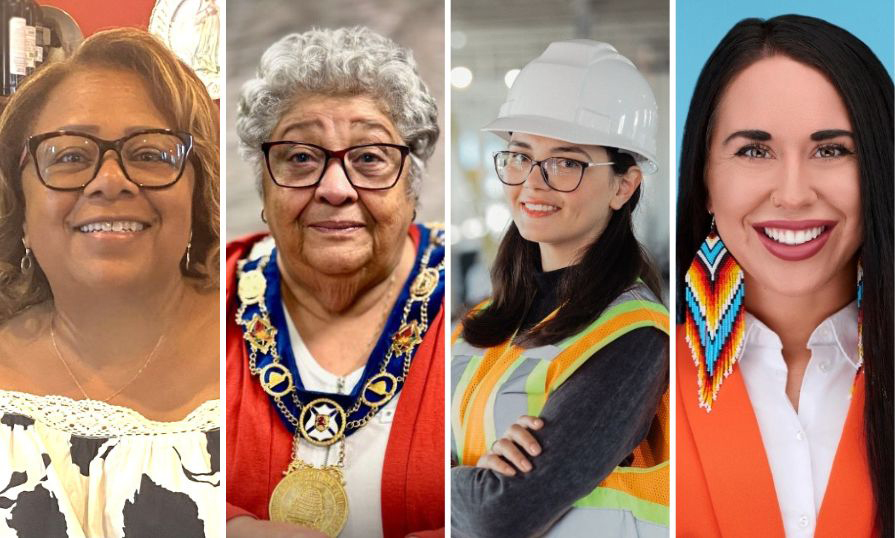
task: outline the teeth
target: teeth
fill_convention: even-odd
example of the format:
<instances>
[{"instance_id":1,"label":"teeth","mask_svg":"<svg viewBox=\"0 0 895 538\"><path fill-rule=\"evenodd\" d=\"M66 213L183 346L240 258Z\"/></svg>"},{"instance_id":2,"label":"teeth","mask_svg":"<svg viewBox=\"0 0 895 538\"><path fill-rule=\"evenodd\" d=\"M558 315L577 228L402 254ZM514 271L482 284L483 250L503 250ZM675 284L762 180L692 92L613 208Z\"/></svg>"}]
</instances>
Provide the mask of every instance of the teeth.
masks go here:
<instances>
[{"instance_id":1,"label":"teeth","mask_svg":"<svg viewBox=\"0 0 895 538\"><path fill-rule=\"evenodd\" d=\"M555 211L560 209L556 206L545 204L523 203L524 206L530 210L535 211L541 211L545 212L550 211Z\"/></svg>"},{"instance_id":2,"label":"teeth","mask_svg":"<svg viewBox=\"0 0 895 538\"><path fill-rule=\"evenodd\" d=\"M143 223L132 221L106 221L104 222L94 222L80 226L79 230L84 233L107 232L137 232L142 231L145 227Z\"/></svg>"},{"instance_id":3,"label":"teeth","mask_svg":"<svg viewBox=\"0 0 895 538\"><path fill-rule=\"evenodd\" d=\"M810 229L796 230L769 228L764 228L763 230L766 236L780 243L790 245L800 245L816 238L823 233L826 228L825 226L819 226Z\"/></svg>"}]
</instances>

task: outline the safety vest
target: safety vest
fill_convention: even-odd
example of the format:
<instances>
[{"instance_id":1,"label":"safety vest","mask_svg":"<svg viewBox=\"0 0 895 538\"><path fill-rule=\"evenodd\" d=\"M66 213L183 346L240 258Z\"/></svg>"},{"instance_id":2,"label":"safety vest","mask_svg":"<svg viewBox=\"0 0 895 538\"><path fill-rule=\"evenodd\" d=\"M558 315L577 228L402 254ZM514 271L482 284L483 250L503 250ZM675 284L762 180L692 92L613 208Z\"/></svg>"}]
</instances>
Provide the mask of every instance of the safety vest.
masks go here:
<instances>
[{"instance_id":1,"label":"safety vest","mask_svg":"<svg viewBox=\"0 0 895 538\"><path fill-rule=\"evenodd\" d=\"M592 355L622 335L642 327L653 327L669 334L668 312L644 285L622 293L599 317L582 331L556 344L527 349L505 344L486 349L474 347L459 337L461 326L456 329L452 343L452 403L451 412L453 457L462 465L475 465L478 460L508 427L522 415L538 416L550 395ZM547 532L547 536L667 537L669 520L669 395L666 389L646 438L634 449L632 465L624 467L616 467L597 488L577 501Z\"/></svg>"}]
</instances>

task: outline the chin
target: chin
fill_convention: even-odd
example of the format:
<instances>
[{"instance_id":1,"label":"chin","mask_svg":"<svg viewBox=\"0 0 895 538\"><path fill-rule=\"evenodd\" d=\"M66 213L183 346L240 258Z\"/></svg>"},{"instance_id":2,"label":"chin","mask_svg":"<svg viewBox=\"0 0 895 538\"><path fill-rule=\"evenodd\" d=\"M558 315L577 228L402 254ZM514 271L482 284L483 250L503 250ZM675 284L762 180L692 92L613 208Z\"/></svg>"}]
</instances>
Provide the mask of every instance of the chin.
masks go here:
<instances>
[{"instance_id":1,"label":"chin","mask_svg":"<svg viewBox=\"0 0 895 538\"><path fill-rule=\"evenodd\" d=\"M335 247L317 248L304 256L305 264L313 270L322 274L331 276L346 275L355 273L371 263L373 257L368 249L355 247L351 248Z\"/></svg>"}]
</instances>

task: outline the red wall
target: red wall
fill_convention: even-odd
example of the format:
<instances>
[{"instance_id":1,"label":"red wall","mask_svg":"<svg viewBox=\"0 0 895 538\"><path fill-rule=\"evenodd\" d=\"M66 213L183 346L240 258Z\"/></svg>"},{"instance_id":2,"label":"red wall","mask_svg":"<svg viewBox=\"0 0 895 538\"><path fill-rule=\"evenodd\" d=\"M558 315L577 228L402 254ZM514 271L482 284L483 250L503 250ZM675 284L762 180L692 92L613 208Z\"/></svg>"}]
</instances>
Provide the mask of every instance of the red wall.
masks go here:
<instances>
[{"instance_id":1,"label":"red wall","mask_svg":"<svg viewBox=\"0 0 895 538\"><path fill-rule=\"evenodd\" d=\"M78 24L86 38L101 29L119 26L134 26L147 29L155 0L35 0L40 5L57 7L67 12Z\"/></svg>"}]
</instances>

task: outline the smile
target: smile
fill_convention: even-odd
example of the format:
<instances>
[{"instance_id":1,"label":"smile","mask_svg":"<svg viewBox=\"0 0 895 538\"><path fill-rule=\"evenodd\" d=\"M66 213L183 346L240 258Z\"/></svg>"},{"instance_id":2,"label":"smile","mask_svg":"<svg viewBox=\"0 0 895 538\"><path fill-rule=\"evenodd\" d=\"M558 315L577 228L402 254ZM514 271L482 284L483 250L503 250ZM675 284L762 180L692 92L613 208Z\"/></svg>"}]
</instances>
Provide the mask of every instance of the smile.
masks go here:
<instances>
[{"instance_id":1,"label":"smile","mask_svg":"<svg viewBox=\"0 0 895 538\"><path fill-rule=\"evenodd\" d=\"M786 261L800 261L812 257L821 251L838 222L831 220L809 220L799 221L777 220L755 223L753 226L763 246L774 256Z\"/></svg>"},{"instance_id":2,"label":"smile","mask_svg":"<svg viewBox=\"0 0 895 538\"><path fill-rule=\"evenodd\" d=\"M545 217L556 213L561 209L557 206L551 204L536 202L519 202L526 215L533 217Z\"/></svg>"},{"instance_id":3,"label":"smile","mask_svg":"<svg viewBox=\"0 0 895 538\"><path fill-rule=\"evenodd\" d=\"M98 221L82 225L77 229L83 233L116 232L129 232L127 233L139 232L147 228L143 223L135 221Z\"/></svg>"},{"instance_id":4,"label":"smile","mask_svg":"<svg viewBox=\"0 0 895 538\"><path fill-rule=\"evenodd\" d=\"M766 236L780 243L788 245L800 245L815 239L825 231L826 226L819 226L804 230L797 230L773 228L763 228L763 231Z\"/></svg>"}]
</instances>

